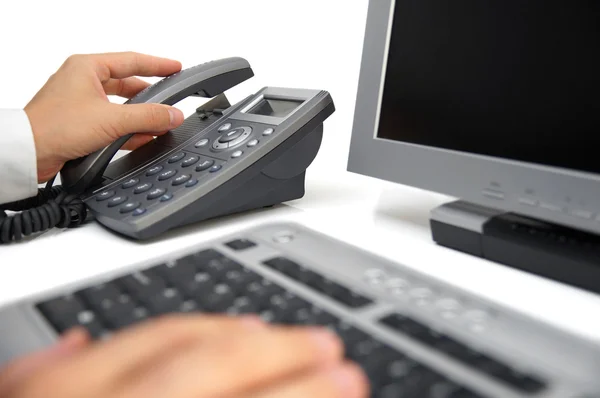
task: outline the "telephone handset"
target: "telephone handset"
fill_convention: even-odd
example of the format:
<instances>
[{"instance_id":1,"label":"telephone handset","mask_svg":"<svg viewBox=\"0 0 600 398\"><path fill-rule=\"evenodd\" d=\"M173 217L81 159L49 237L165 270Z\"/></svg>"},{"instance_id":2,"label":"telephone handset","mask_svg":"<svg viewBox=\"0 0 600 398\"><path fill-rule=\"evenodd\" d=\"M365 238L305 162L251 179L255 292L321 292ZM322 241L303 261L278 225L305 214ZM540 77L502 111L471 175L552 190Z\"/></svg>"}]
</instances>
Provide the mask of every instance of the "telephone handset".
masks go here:
<instances>
[{"instance_id":1,"label":"telephone handset","mask_svg":"<svg viewBox=\"0 0 600 398\"><path fill-rule=\"evenodd\" d=\"M149 103L157 103L172 105L189 96L213 97L253 76L253 72L248 62L242 58L236 57L213 61L182 70L163 79L143 90L124 104ZM61 171L61 183L69 192L83 192L89 187L98 183L106 167L117 152L133 134L129 134L118 139L108 146L85 157L67 162Z\"/></svg>"},{"instance_id":2,"label":"telephone handset","mask_svg":"<svg viewBox=\"0 0 600 398\"><path fill-rule=\"evenodd\" d=\"M305 171L315 158L321 145L324 122L336 109L328 91L319 90L266 87L231 106L224 92L254 75L249 63L244 58L234 57L213 61L180 71L157 82L139 93L126 103L154 102L172 105L189 96L212 98L184 120L182 125L113 161L113 157L130 136L123 137L107 147L85 157L68 162L60 172L62 186L48 186L34 198L0 206L0 210L11 210L21 212L11 216L0 214L0 244L54 227L76 227L89 215L103 226L121 235L135 239L147 239L186 224L290 201L304 197Z\"/></svg>"}]
</instances>

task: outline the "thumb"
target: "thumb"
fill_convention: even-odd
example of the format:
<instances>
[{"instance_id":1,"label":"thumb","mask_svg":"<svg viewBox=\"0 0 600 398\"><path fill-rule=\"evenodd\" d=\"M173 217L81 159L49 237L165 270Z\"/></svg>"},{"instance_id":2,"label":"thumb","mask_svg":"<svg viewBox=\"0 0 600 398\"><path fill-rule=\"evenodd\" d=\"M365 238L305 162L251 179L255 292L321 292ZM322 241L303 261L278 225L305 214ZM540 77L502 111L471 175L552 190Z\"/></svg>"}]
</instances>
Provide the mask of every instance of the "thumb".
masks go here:
<instances>
[{"instance_id":1,"label":"thumb","mask_svg":"<svg viewBox=\"0 0 600 398\"><path fill-rule=\"evenodd\" d=\"M175 128L182 124L184 120L184 114L178 109L167 105L151 103L143 104L129 104L115 105L109 117L112 121L111 125L117 126L117 133L119 137L130 133L161 133Z\"/></svg>"}]
</instances>

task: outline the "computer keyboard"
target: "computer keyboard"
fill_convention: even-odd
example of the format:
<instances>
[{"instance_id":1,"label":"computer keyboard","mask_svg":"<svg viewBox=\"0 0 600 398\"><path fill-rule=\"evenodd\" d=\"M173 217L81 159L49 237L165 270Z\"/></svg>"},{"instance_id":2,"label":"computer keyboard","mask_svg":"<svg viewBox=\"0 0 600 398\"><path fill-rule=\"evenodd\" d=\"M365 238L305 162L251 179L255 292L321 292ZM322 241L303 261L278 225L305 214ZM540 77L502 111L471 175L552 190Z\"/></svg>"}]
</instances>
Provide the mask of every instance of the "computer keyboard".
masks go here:
<instances>
[{"instance_id":1,"label":"computer keyboard","mask_svg":"<svg viewBox=\"0 0 600 398\"><path fill-rule=\"evenodd\" d=\"M372 397L466 398L487 397L583 397L600 396L600 388L595 376L600 370L600 349L592 343L569 335L410 269L296 224L266 224L142 264L138 264L112 275L30 299L0 314L0 322L8 321L10 314L29 312L28 319L36 318L31 327L46 328L56 335L76 325L85 326L95 339L109 338L116 331L161 314L181 312L226 313L232 315L255 313L272 324L323 325L335 331L344 342L347 357L361 365L370 379Z\"/></svg>"}]
</instances>

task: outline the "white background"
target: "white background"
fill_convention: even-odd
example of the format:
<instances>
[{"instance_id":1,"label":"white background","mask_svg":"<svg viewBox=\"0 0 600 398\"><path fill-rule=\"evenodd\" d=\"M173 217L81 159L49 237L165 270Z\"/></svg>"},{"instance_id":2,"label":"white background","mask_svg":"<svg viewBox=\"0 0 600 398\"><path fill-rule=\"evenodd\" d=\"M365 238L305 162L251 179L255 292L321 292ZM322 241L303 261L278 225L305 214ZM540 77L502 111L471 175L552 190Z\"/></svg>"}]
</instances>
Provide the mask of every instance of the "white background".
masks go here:
<instances>
[{"instance_id":1,"label":"white background","mask_svg":"<svg viewBox=\"0 0 600 398\"><path fill-rule=\"evenodd\" d=\"M227 95L232 103L266 86L276 86L324 89L332 94L337 110L325 123L324 140L318 157L308 170L307 193L303 199L275 210L210 222L165 235L161 241L138 245L118 238L93 223L79 230L53 234L26 244L0 247L0 304L65 283L117 269L125 265L214 237L216 233L227 233L260 220L289 218L297 220L389 258L443 279L486 297L600 342L600 299L596 296L502 266L436 246L431 240L428 224L429 210L449 199L443 196L345 173L346 159L350 138L368 2L364 0L257 0L169 1L139 0L69 1L3 1L0 10L0 107L22 108L70 54L131 50L176 59L188 67L214 59L232 56L244 56L253 67L255 77L228 91ZM204 100L195 98L182 101L179 105L187 115Z\"/></svg>"}]
</instances>

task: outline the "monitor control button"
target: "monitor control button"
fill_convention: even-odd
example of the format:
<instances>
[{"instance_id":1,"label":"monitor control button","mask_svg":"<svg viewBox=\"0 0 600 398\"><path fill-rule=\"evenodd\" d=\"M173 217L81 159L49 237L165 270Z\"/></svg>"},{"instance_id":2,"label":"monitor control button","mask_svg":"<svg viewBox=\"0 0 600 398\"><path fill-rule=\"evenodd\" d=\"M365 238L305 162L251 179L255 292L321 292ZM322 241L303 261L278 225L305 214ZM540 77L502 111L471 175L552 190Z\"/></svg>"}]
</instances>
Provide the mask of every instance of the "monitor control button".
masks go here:
<instances>
[{"instance_id":1,"label":"monitor control button","mask_svg":"<svg viewBox=\"0 0 600 398\"><path fill-rule=\"evenodd\" d=\"M255 146L260 142L256 139L252 139L254 140L249 141L247 145L249 147L253 147Z\"/></svg>"},{"instance_id":2,"label":"monitor control button","mask_svg":"<svg viewBox=\"0 0 600 398\"><path fill-rule=\"evenodd\" d=\"M536 200L530 198L522 197L518 199L518 202L523 205L529 206L533 206L534 208L538 204Z\"/></svg>"},{"instance_id":3,"label":"monitor control button","mask_svg":"<svg viewBox=\"0 0 600 398\"><path fill-rule=\"evenodd\" d=\"M223 132L229 130L231 127L231 123L226 123L222 125L218 128L219 133L220 132Z\"/></svg>"},{"instance_id":4,"label":"monitor control button","mask_svg":"<svg viewBox=\"0 0 600 398\"><path fill-rule=\"evenodd\" d=\"M134 190L134 194L137 194L145 192L151 189L153 185L150 183L143 183L145 184L138 185Z\"/></svg>"},{"instance_id":5,"label":"monitor control button","mask_svg":"<svg viewBox=\"0 0 600 398\"><path fill-rule=\"evenodd\" d=\"M265 136L267 136L271 135L274 131L274 129L272 128L268 128L264 130L262 134Z\"/></svg>"},{"instance_id":6,"label":"monitor control button","mask_svg":"<svg viewBox=\"0 0 600 398\"><path fill-rule=\"evenodd\" d=\"M162 188L156 188L154 189L148 193L147 198L147 199L152 200L157 198L165 194L166 190Z\"/></svg>"},{"instance_id":7,"label":"monitor control button","mask_svg":"<svg viewBox=\"0 0 600 398\"><path fill-rule=\"evenodd\" d=\"M140 206L140 202L128 202L120 208L120 212L123 213L127 213L132 211L136 209Z\"/></svg>"},{"instance_id":8,"label":"monitor control button","mask_svg":"<svg viewBox=\"0 0 600 398\"><path fill-rule=\"evenodd\" d=\"M559 206L553 204L541 202L540 205L541 208L550 211L557 212L561 212L562 210L563 209Z\"/></svg>"},{"instance_id":9,"label":"monitor control button","mask_svg":"<svg viewBox=\"0 0 600 398\"><path fill-rule=\"evenodd\" d=\"M185 153L183 151L172 156L168 159L168 163L174 163L182 159L185 155Z\"/></svg>"},{"instance_id":10,"label":"monitor control button","mask_svg":"<svg viewBox=\"0 0 600 398\"><path fill-rule=\"evenodd\" d=\"M593 213L589 211L578 209L574 209L570 211L570 214L576 217L582 218L585 219L592 219L593 215Z\"/></svg>"},{"instance_id":11,"label":"monitor control button","mask_svg":"<svg viewBox=\"0 0 600 398\"><path fill-rule=\"evenodd\" d=\"M112 198L108 201L108 207L113 207L123 203L128 199L128 197L124 195L119 195L121 196L116 196Z\"/></svg>"},{"instance_id":12,"label":"monitor control button","mask_svg":"<svg viewBox=\"0 0 600 398\"><path fill-rule=\"evenodd\" d=\"M195 156L191 156L182 161L182 167L188 167L194 165L199 159L199 157L194 155Z\"/></svg>"},{"instance_id":13,"label":"monitor control button","mask_svg":"<svg viewBox=\"0 0 600 398\"><path fill-rule=\"evenodd\" d=\"M161 202L165 202L171 199L172 199L173 195L171 193L167 193L163 195L160 199Z\"/></svg>"},{"instance_id":14,"label":"monitor control button","mask_svg":"<svg viewBox=\"0 0 600 398\"><path fill-rule=\"evenodd\" d=\"M158 178L161 182L162 181L166 180L172 177L176 174L176 171L174 170L169 170L160 174Z\"/></svg>"},{"instance_id":15,"label":"monitor control button","mask_svg":"<svg viewBox=\"0 0 600 398\"><path fill-rule=\"evenodd\" d=\"M139 179L137 178L132 178L126 181L122 184L122 188L127 189L132 187L139 182Z\"/></svg>"},{"instance_id":16,"label":"monitor control button","mask_svg":"<svg viewBox=\"0 0 600 398\"><path fill-rule=\"evenodd\" d=\"M236 158L240 157L243 153L243 152L239 150L234 152L233 152L231 156L232 158Z\"/></svg>"},{"instance_id":17,"label":"monitor control button","mask_svg":"<svg viewBox=\"0 0 600 398\"><path fill-rule=\"evenodd\" d=\"M214 160L204 160L204 161L197 165L195 169L198 172L200 172L208 169L214 165Z\"/></svg>"},{"instance_id":18,"label":"monitor control button","mask_svg":"<svg viewBox=\"0 0 600 398\"><path fill-rule=\"evenodd\" d=\"M115 191L113 190L109 190L111 191L106 191L102 192L96 196L96 200L100 202L101 201L103 201L109 199L115 195Z\"/></svg>"},{"instance_id":19,"label":"monitor control button","mask_svg":"<svg viewBox=\"0 0 600 398\"><path fill-rule=\"evenodd\" d=\"M489 198L499 200L504 200L505 196L503 192L495 190L489 189L484 189L482 192L483 195Z\"/></svg>"},{"instance_id":20,"label":"monitor control button","mask_svg":"<svg viewBox=\"0 0 600 398\"><path fill-rule=\"evenodd\" d=\"M163 166L157 165L158 166L154 166L149 169L148 170L146 173L147 176L151 176L156 174L163 170Z\"/></svg>"},{"instance_id":21,"label":"monitor control button","mask_svg":"<svg viewBox=\"0 0 600 398\"><path fill-rule=\"evenodd\" d=\"M209 170L209 172L213 173L218 171L223 167L220 165L216 165L212 166Z\"/></svg>"},{"instance_id":22,"label":"monitor control button","mask_svg":"<svg viewBox=\"0 0 600 398\"><path fill-rule=\"evenodd\" d=\"M208 139L202 139L197 142L196 141L195 147L197 148L202 147L207 145L209 141Z\"/></svg>"},{"instance_id":23,"label":"monitor control button","mask_svg":"<svg viewBox=\"0 0 600 398\"><path fill-rule=\"evenodd\" d=\"M181 174L173 180L172 185L177 186L182 184L188 181L191 177L191 175L187 174Z\"/></svg>"}]
</instances>

